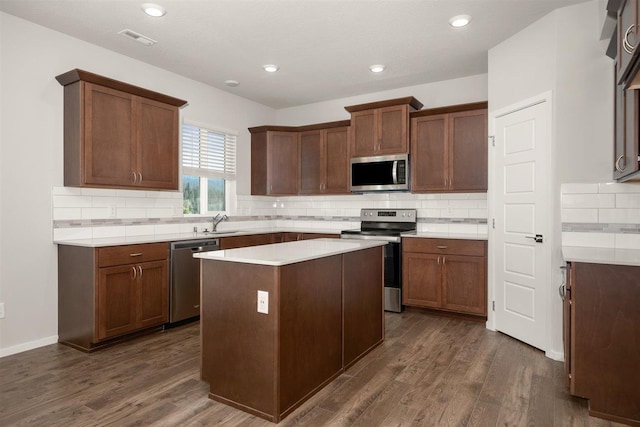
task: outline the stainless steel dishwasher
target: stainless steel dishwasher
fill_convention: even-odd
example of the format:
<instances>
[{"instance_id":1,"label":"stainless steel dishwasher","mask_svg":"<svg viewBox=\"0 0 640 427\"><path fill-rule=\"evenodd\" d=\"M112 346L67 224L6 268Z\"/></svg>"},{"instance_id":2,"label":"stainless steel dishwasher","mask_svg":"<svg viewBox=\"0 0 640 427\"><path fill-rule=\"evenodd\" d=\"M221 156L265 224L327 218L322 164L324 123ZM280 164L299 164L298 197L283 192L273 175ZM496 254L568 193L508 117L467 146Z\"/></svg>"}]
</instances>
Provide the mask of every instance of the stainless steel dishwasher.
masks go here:
<instances>
[{"instance_id":1,"label":"stainless steel dishwasher","mask_svg":"<svg viewBox=\"0 0 640 427\"><path fill-rule=\"evenodd\" d=\"M205 240L181 241L171 243L170 248L171 271L170 296L170 325L175 326L175 325L198 319L200 314L200 260L192 257L194 253L219 250L219 239L207 239Z\"/></svg>"}]
</instances>

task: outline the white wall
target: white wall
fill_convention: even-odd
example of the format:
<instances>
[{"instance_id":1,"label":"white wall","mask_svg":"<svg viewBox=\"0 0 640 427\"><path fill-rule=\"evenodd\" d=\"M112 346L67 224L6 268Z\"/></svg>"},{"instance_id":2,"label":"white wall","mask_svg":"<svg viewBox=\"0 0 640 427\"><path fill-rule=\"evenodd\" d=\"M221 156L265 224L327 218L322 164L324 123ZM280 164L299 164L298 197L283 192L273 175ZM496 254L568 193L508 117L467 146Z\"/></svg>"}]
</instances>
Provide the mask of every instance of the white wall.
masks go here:
<instances>
[{"instance_id":1,"label":"white wall","mask_svg":"<svg viewBox=\"0 0 640 427\"><path fill-rule=\"evenodd\" d=\"M606 41L600 41L600 0L592 1L556 10L490 50L489 55L489 77L488 96L490 113L520 101L551 90L553 99L552 162L550 179L553 183L547 206L552 212L552 223L553 235L550 240L553 254L548 266L551 270L549 290L555 297L555 290L562 280L562 274L557 267L562 264L561 245L560 184L567 182L600 182L611 180L611 171L613 120L613 90L612 61L605 56ZM551 347L547 350L555 354L562 354L562 309L560 298L552 298L548 313L551 324L549 328Z\"/></svg>"},{"instance_id":2,"label":"white wall","mask_svg":"<svg viewBox=\"0 0 640 427\"><path fill-rule=\"evenodd\" d=\"M238 131L238 192L248 194L250 190L250 136L246 127L275 122L274 110L205 85L0 12L0 49L2 53L0 70L1 112L2 122L0 154L0 301L5 303L6 317L0 321L0 356L55 341L57 337L57 253L52 241L52 187L63 186L63 89L53 77L74 68L80 68L187 100L190 104L181 110L181 118Z\"/></svg>"},{"instance_id":3,"label":"white wall","mask_svg":"<svg viewBox=\"0 0 640 427\"><path fill-rule=\"evenodd\" d=\"M409 96L413 96L425 105L422 109L458 104L487 101L487 74L481 74L468 77L378 92L358 96L343 98L291 108L277 110L276 114L277 124L294 126L350 119L350 114L343 108L346 106L355 105L383 100Z\"/></svg>"}]
</instances>

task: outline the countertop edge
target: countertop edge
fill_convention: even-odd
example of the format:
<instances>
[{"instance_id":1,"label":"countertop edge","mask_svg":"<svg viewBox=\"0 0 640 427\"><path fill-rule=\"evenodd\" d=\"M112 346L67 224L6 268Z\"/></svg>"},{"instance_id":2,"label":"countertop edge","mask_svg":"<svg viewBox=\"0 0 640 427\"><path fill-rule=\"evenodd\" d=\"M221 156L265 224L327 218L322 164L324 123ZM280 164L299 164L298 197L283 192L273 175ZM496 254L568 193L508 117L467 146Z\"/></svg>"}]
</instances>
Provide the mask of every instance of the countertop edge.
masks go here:
<instances>
[{"instance_id":1,"label":"countertop edge","mask_svg":"<svg viewBox=\"0 0 640 427\"><path fill-rule=\"evenodd\" d=\"M601 248L593 247L562 246L562 252L564 260L568 262L606 264L615 265L640 266L640 249Z\"/></svg>"},{"instance_id":2,"label":"countertop edge","mask_svg":"<svg viewBox=\"0 0 640 427\"><path fill-rule=\"evenodd\" d=\"M389 242L373 240L329 239L321 238L317 239L277 243L273 244L197 253L193 257L205 260L228 262L243 264L252 264L274 266L279 267L306 261L363 250L386 245ZM262 258L260 252L265 252L271 255L285 248L289 249L296 248L295 255L285 256L278 260ZM305 253L305 248L308 252L310 246L316 246L316 251L323 244L332 246L332 247L312 253Z\"/></svg>"}]
</instances>

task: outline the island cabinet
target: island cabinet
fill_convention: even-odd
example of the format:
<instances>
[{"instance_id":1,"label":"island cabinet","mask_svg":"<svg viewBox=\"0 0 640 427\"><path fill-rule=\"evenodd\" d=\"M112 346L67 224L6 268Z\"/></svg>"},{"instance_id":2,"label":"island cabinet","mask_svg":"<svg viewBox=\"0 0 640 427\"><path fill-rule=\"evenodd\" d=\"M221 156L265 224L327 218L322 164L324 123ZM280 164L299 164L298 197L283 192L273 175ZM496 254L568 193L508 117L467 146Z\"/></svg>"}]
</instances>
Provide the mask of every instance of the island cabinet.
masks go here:
<instances>
[{"instance_id":1,"label":"island cabinet","mask_svg":"<svg viewBox=\"0 0 640 427\"><path fill-rule=\"evenodd\" d=\"M299 135L300 144L299 175L300 181L299 194L342 194L349 193L349 146L348 142L349 134L349 121L345 122L336 122L337 127L301 131Z\"/></svg>"},{"instance_id":2,"label":"island cabinet","mask_svg":"<svg viewBox=\"0 0 640 427\"><path fill-rule=\"evenodd\" d=\"M179 158L179 121L178 108L187 102L182 100L157 93L81 70L76 69L55 77L64 87L64 186L166 190L178 190Z\"/></svg>"},{"instance_id":3,"label":"island cabinet","mask_svg":"<svg viewBox=\"0 0 640 427\"><path fill-rule=\"evenodd\" d=\"M251 195L294 195L298 193L298 161L299 157L298 132L289 127L264 126L260 127L249 128L251 135Z\"/></svg>"},{"instance_id":4,"label":"island cabinet","mask_svg":"<svg viewBox=\"0 0 640 427\"><path fill-rule=\"evenodd\" d=\"M222 253L198 254L202 261L202 304L201 327L202 339L201 376L210 386L210 398L276 423L285 417L363 356L382 342L384 337L382 246L370 246L348 253L336 253L332 248L356 245L338 240L313 240L291 242L253 248L243 248L225 252L224 259L214 259ZM282 258L303 256L308 249L318 254L316 258L277 265L254 263L263 258L269 262ZM264 299L265 312L259 312L259 297ZM249 254L254 260L245 260L242 254ZM259 292L267 292L266 300ZM331 246L326 255L320 254ZM377 245L369 242L361 245Z\"/></svg>"},{"instance_id":5,"label":"island cabinet","mask_svg":"<svg viewBox=\"0 0 640 427\"><path fill-rule=\"evenodd\" d=\"M469 240L418 238L402 238L402 247L403 305L433 309L486 317L487 307L486 242Z\"/></svg>"},{"instance_id":6,"label":"island cabinet","mask_svg":"<svg viewBox=\"0 0 640 427\"><path fill-rule=\"evenodd\" d=\"M470 192L487 191L488 136L487 131L487 102L481 102L420 111L411 115L411 160L412 192Z\"/></svg>"},{"instance_id":7,"label":"island cabinet","mask_svg":"<svg viewBox=\"0 0 640 427\"><path fill-rule=\"evenodd\" d=\"M640 311L637 306L640 299L640 266L605 264L590 262L569 262L567 273L567 290L565 296L564 328L566 381L571 394L589 399L589 415L640 427L640 368Z\"/></svg>"},{"instance_id":8,"label":"island cabinet","mask_svg":"<svg viewBox=\"0 0 640 427\"><path fill-rule=\"evenodd\" d=\"M59 269L58 278L58 317L59 341L83 350L90 351L135 332L162 325L168 321L168 243L153 243L151 244L129 245L95 248L59 245L58 250Z\"/></svg>"},{"instance_id":9,"label":"island cabinet","mask_svg":"<svg viewBox=\"0 0 640 427\"><path fill-rule=\"evenodd\" d=\"M375 156L393 154L403 154L409 152L409 112L421 109L423 104L413 97L405 97L396 99L344 107L351 115L351 144L350 157L356 157Z\"/></svg>"}]
</instances>

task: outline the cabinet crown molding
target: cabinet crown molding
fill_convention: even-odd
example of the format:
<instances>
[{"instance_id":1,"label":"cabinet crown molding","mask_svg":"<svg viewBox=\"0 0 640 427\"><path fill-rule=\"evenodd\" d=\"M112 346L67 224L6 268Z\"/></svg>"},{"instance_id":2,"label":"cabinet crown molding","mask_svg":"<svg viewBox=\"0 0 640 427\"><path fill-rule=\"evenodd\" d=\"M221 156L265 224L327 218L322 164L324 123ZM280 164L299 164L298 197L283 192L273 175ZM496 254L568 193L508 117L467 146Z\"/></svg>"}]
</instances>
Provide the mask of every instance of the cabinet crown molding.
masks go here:
<instances>
[{"instance_id":1,"label":"cabinet crown molding","mask_svg":"<svg viewBox=\"0 0 640 427\"><path fill-rule=\"evenodd\" d=\"M407 104L412 108L410 109L419 110L423 107L422 103L412 96L408 96L410 97L405 97L386 100L369 103L350 106L344 107L346 111L352 113L354 112L381 108Z\"/></svg>"},{"instance_id":2,"label":"cabinet crown molding","mask_svg":"<svg viewBox=\"0 0 640 427\"><path fill-rule=\"evenodd\" d=\"M63 87L79 81L97 84L109 88L125 92L174 106L181 107L187 104L187 101L166 95L143 88L106 77L83 70L79 69L74 69L54 77Z\"/></svg>"}]
</instances>

